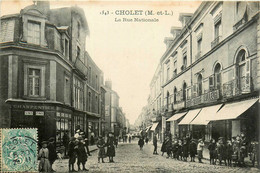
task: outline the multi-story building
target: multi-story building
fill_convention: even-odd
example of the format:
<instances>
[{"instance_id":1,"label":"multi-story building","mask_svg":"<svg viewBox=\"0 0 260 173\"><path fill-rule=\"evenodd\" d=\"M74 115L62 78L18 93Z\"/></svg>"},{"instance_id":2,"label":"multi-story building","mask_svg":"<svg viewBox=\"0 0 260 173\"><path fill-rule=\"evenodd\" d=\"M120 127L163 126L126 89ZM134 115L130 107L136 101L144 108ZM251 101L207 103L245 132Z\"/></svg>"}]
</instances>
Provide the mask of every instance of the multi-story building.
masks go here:
<instances>
[{"instance_id":1,"label":"multi-story building","mask_svg":"<svg viewBox=\"0 0 260 173\"><path fill-rule=\"evenodd\" d=\"M189 133L194 138L204 138L207 142L212 138L218 139L220 136L229 139L234 136L240 135L243 131L249 140L255 140L259 139L259 100L260 78L259 59L260 61L259 24L259 2L217 2L202 2L194 14L186 13L180 14L179 19L182 23L182 27L172 27L171 32L174 37L165 39L167 48L160 61L159 65L161 73L161 104L164 109L162 119L162 131L166 130L170 131L173 136L178 136L182 137ZM153 102L154 90L152 87L149 99L150 106ZM163 119L167 119L167 123Z\"/></svg>"},{"instance_id":2,"label":"multi-story building","mask_svg":"<svg viewBox=\"0 0 260 173\"><path fill-rule=\"evenodd\" d=\"M47 140L51 137L55 137L58 147L62 142L62 138L65 132L70 136L74 135L75 130L79 128L87 132L94 132L98 135L99 122L101 110L101 91L100 87L103 82L103 73L95 64L85 50L85 40L89 30L84 12L80 7L69 7L57 9L50 9L49 2L42 1L38 1L34 4L23 9L17 14L2 16L1 19L0 42L0 60L1 64L0 73L0 120L0 127L5 128L14 128L18 127L31 128L33 127L38 128L38 133L39 143L43 140ZM95 126L90 123L96 122Z\"/></svg>"},{"instance_id":3,"label":"multi-story building","mask_svg":"<svg viewBox=\"0 0 260 173\"><path fill-rule=\"evenodd\" d=\"M125 120L126 122L125 115L121 107L119 107L119 100L120 98L117 93L113 90L112 89L112 81L108 80L106 82L105 80L105 85L104 87L106 91L105 96L105 131L106 133L111 132L113 132L115 136L122 137L125 126Z\"/></svg>"}]
</instances>

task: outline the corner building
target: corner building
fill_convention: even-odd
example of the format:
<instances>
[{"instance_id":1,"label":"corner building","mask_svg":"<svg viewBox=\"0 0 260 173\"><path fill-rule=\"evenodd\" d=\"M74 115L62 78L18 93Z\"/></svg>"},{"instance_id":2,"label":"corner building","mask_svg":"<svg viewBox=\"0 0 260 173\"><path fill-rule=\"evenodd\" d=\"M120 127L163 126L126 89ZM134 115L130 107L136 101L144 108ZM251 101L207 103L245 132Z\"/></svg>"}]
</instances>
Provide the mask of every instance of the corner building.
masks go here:
<instances>
[{"instance_id":1,"label":"corner building","mask_svg":"<svg viewBox=\"0 0 260 173\"><path fill-rule=\"evenodd\" d=\"M103 73L93 62L93 61L85 50L85 41L89 30L84 12L80 7L69 7L58 9L50 9L49 2L41 1L37 1L36 3L23 9L17 14L2 16L1 21L0 44L0 62L1 66L0 73L0 128L38 128L38 134L39 142L47 140L51 137L55 138L57 147L62 147L62 138L65 132L71 137L74 135L76 129L80 128L88 134L93 132L96 136L101 133L99 129L101 108L100 103L102 99L100 88L103 82ZM88 97L89 93L91 93L92 97Z\"/></svg>"}]
</instances>

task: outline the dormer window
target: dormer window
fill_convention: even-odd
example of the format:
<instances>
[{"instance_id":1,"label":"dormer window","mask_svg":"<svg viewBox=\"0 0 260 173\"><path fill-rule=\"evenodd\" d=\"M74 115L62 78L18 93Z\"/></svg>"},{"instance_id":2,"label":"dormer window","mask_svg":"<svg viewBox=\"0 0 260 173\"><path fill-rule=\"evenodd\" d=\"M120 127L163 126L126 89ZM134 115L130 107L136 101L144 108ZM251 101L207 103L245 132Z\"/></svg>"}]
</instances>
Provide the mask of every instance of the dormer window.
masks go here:
<instances>
[{"instance_id":1,"label":"dormer window","mask_svg":"<svg viewBox=\"0 0 260 173\"><path fill-rule=\"evenodd\" d=\"M40 23L32 22L33 21L28 21L28 35L27 39L28 37L27 42L30 43L40 45L40 38L41 34L40 29Z\"/></svg>"}]
</instances>

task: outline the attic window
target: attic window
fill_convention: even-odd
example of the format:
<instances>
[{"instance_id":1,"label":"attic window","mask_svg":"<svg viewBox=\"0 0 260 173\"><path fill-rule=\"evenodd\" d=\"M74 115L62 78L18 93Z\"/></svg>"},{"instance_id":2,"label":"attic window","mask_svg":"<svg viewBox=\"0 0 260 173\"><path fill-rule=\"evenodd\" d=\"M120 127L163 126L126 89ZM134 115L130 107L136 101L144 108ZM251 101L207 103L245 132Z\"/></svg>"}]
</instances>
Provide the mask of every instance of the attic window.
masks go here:
<instances>
[{"instance_id":1,"label":"attic window","mask_svg":"<svg viewBox=\"0 0 260 173\"><path fill-rule=\"evenodd\" d=\"M37 23L32 21L28 21L28 41L27 39L28 43L30 43L40 45L40 34L41 36L40 32L41 34L40 29L40 23Z\"/></svg>"}]
</instances>

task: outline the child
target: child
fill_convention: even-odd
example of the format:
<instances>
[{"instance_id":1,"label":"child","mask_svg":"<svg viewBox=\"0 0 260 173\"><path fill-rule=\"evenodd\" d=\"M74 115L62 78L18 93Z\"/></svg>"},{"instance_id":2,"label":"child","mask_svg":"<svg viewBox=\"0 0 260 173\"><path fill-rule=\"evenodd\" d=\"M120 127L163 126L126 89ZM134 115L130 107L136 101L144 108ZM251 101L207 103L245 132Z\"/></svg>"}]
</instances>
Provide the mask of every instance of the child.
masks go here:
<instances>
[{"instance_id":1,"label":"child","mask_svg":"<svg viewBox=\"0 0 260 173\"><path fill-rule=\"evenodd\" d=\"M173 158L178 159L179 159L178 156L177 152L178 150L178 140L175 140L172 148Z\"/></svg>"},{"instance_id":2,"label":"child","mask_svg":"<svg viewBox=\"0 0 260 173\"><path fill-rule=\"evenodd\" d=\"M195 158L197 146L194 139L192 139L190 145L189 144L189 149L191 160L191 162L195 162Z\"/></svg>"},{"instance_id":3,"label":"child","mask_svg":"<svg viewBox=\"0 0 260 173\"><path fill-rule=\"evenodd\" d=\"M219 138L219 140L217 144L217 151L219 162L219 166L220 164L221 166L223 159L226 165L225 154L225 148L223 140L223 138Z\"/></svg>"},{"instance_id":4,"label":"child","mask_svg":"<svg viewBox=\"0 0 260 173\"><path fill-rule=\"evenodd\" d=\"M178 148L177 152L178 158L176 159L180 160L178 159L182 160L183 155L182 154L182 142L180 139L178 142Z\"/></svg>"},{"instance_id":5,"label":"child","mask_svg":"<svg viewBox=\"0 0 260 173\"><path fill-rule=\"evenodd\" d=\"M228 139L226 149L226 153L227 157L226 158L228 162L228 166L232 166L232 161L231 163L232 159L233 151L233 147L230 139L229 141Z\"/></svg>"},{"instance_id":6,"label":"child","mask_svg":"<svg viewBox=\"0 0 260 173\"><path fill-rule=\"evenodd\" d=\"M144 141L142 137L141 137L138 142L138 144L140 148L141 151L144 145Z\"/></svg>"},{"instance_id":7,"label":"child","mask_svg":"<svg viewBox=\"0 0 260 173\"><path fill-rule=\"evenodd\" d=\"M198 155L199 163L204 163L202 161L203 155L203 151L204 143L202 139L199 139L199 142L197 148Z\"/></svg>"},{"instance_id":8,"label":"child","mask_svg":"<svg viewBox=\"0 0 260 173\"><path fill-rule=\"evenodd\" d=\"M47 141L43 141L42 143L42 147L39 151L39 155L38 156L40 160L39 167L39 172L51 172L51 166L49 160L49 151L47 147L48 142Z\"/></svg>"},{"instance_id":9,"label":"child","mask_svg":"<svg viewBox=\"0 0 260 173\"><path fill-rule=\"evenodd\" d=\"M72 137L69 143L68 148L69 164L69 171L75 172L74 166L75 160L76 162L77 152L77 148L78 140L76 143L75 139L77 138L73 137Z\"/></svg>"},{"instance_id":10,"label":"child","mask_svg":"<svg viewBox=\"0 0 260 173\"><path fill-rule=\"evenodd\" d=\"M102 159L102 163L104 163L103 157L104 159L105 155L105 142L102 137L103 136L99 136L99 138L97 142L97 146L99 150L98 155L98 163L100 163L100 157Z\"/></svg>"},{"instance_id":11,"label":"child","mask_svg":"<svg viewBox=\"0 0 260 173\"><path fill-rule=\"evenodd\" d=\"M208 147L209 152L210 156L210 164L214 164L213 165L215 164L216 152L216 144L214 139L211 139L210 143Z\"/></svg>"}]
</instances>

